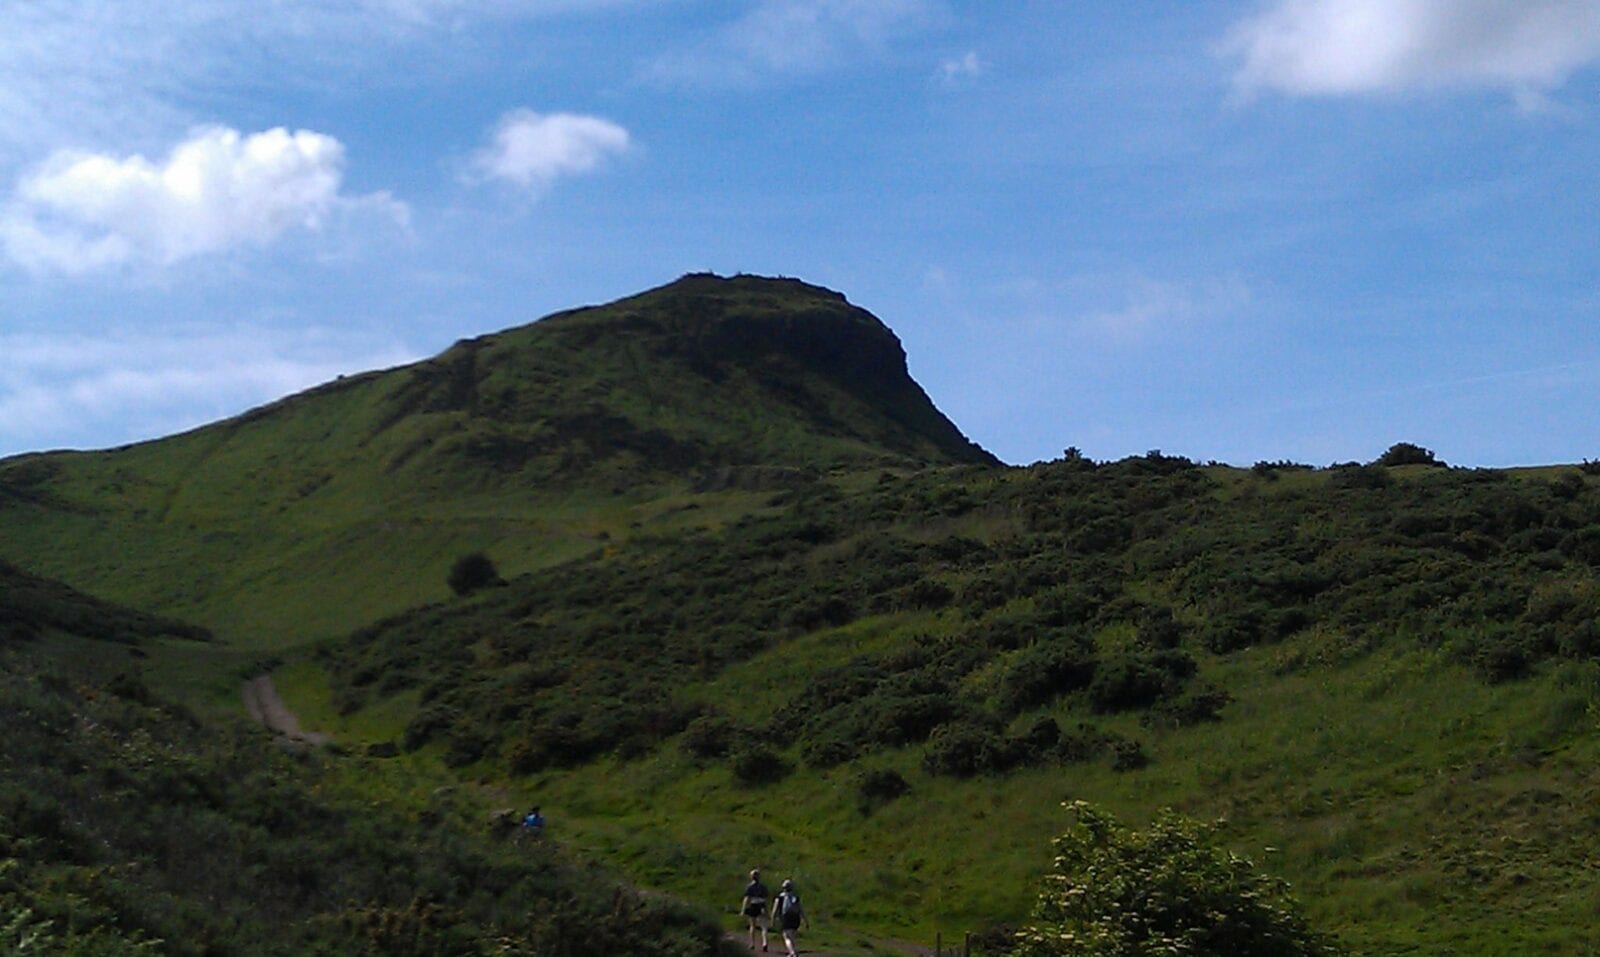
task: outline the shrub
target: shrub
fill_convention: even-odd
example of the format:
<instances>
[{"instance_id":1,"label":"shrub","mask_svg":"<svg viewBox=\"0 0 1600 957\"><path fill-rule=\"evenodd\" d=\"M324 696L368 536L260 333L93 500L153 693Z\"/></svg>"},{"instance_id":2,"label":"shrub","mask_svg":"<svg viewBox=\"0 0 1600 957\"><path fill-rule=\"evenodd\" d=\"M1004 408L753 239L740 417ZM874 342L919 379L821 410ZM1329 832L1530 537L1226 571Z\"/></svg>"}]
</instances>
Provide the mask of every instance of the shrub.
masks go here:
<instances>
[{"instance_id":1,"label":"shrub","mask_svg":"<svg viewBox=\"0 0 1600 957\"><path fill-rule=\"evenodd\" d=\"M924 770L931 775L945 775L964 778L994 771L1005 770L1015 763L1016 752L1010 742L986 728L967 723L942 725L930 738L923 759Z\"/></svg>"},{"instance_id":2,"label":"shrub","mask_svg":"<svg viewBox=\"0 0 1600 957\"><path fill-rule=\"evenodd\" d=\"M890 768L882 768L865 772L858 777L856 791L858 808L864 815L869 814L878 807L899 798L910 792L910 786L899 772Z\"/></svg>"},{"instance_id":3,"label":"shrub","mask_svg":"<svg viewBox=\"0 0 1600 957\"><path fill-rule=\"evenodd\" d=\"M998 704L1005 713L1014 714L1033 706L1046 703L1056 697L1088 686L1095 676L1096 666L1092 644L1082 636L1071 639L1044 641L1014 655L999 679Z\"/></svg>"},{"instance_id":4,"label":"shrub","mask_svg":"<svg viewBox=\"0 0 1600 957\"><path fill-rule=\"evenodd\" d=\"M1062 733L1054 748L1054 754L1057 760L1067 764L1082 763L1096 759L1120 739L1085 723L1080 723L1074 731Z\"/></svg>"},{"instance_id":5,"label":"shrub","mask_svg":"<svg viewBox=\"0 0 1600 957\"><path fill-rule=\"evenodd\" d=\"M1121 772L1139 770L1149 765L1150 759L1143 749L1142 743L1134 739L1118 739L1112 743L1112 753L1111 770Z\"/></svg>"},{"instance_id":6,"label":"shrub","mask_svg":"<svg viewBox=\"0 0 1600 957\"><path fill-rule=\"evenodd\" d=\"M735 753L732 763L732 770L736 778L743 783L751 785L771 784L782 779L791 771L789 765L775 752L763 745L752 745Z\"/></svg>"},{"instance_id":7,"label":"shrub","mask_svg":"<svg viewBox=\"0 0 1600 957\"><path fill-rule=\"evenodd\" d=\"M1090 706L1095 712L1108 713L1148 707L1161 698L1177 693L1184 681L1195 672L1194 661L1181 652L1164 651L1152 654L1128 654L1116 656L1101 662L1088 688Z\"/></svg>"},{"instance_id":8,"label":"shrub","mask_svg":"<svg viewBox=\"0 0 1600 957\"><path fill-rule=\"evenodd\" d=\"M1445 463L1437 459L1432 451L1412 443L1400 442L1389 447L1373 464L1386 467L1410 465L1445 466Z\"/></svg>"},{"instance_id":9,"label":"shrub","mask_svg":"<svg viewBox=\"0 0 1600 957\"><path fill-rule=\"evenodd\" d=\"M684 730L680 744L683 750L694 758L703 760L720 758L728 754L741 730L730 718L720 714L706 714L692 720Z\"/></svg>"},{"instance_id":10,"label":"shrub","mask_svg":"<svg viewBox=\"0 0 1600 957\"><path fill-rule=\"evenodd\" d=\"M1062 740L1062 731L1053 717L1041 716L1016 740L1030 757L1053 753Z\"/></svg>"},{"instance_id":11,"label":"shrub","mask_svg":"<svg viewBox=\"0 0 1600 957\"><path fill-rule=\"evenodd\" d=\"M1200 642L1208 650L1218 655L1252 646L1261 642L1267 633L1267 626L1263 615L1258 609L1250 608L1215 616L1207 621L1200 634Z\"/></svg>"},{"instance_id":12,"label":"shrub","mask_svg":"<svg viewBox=\"0 0 1600 957\"><path fill-rule=\"evenodd\" d=\"M1174 617L1170 608L1163 606L1145 606L1139 610L1137 620L1138 635L1140 643L1149 649L1172 649L1178 647L1184 637L1185 629Z\"/></svg>"},{"instance_id":13,"label":"shrub","mask_svg":"<svg viewBox=\"0 0 1600 957\"><path fill-rule=\"evenodd\" d=\"M456 595L464 597L487 587L504 584L491 560L482 552L474 552L463 556L454 563L447 577L447 584Z\"/></svg>"},{"instance_id":14,"label":"shrub","mask_svg":"<svg viewBox=\"0 0 1600 957\"><path fill-rule=\"evenodd\" d=\"M1167 809L1145 830L1131 830L1109 814L1081 801L1066 804L1075 817L1072 827L1054 841L1055 864L1038 897L1031 924L1016 933L1016 956L1025 957L1148 957L1160 954L1187 957L1332 957L1343 952L1333 940L1311 929L1284 882L1258 873L1252 861L1219 847L1214 836L1220 825L1195 822Z\"/></svg>"},{"instance_id":15,"label":"shrub","mask_svg":"<svg viewBox=\"0 0 1600 957\"><path fill-rule=\"evenodd\" d=\"M1205 722L1219 722L1221 709L1231 702L1232 696L1224 689L1207 683L1204 687L1187 689L1179 696L1157 702L1141 719L1141 723L1153 727L1182 727Z\"/></svg>"}]
</instances>

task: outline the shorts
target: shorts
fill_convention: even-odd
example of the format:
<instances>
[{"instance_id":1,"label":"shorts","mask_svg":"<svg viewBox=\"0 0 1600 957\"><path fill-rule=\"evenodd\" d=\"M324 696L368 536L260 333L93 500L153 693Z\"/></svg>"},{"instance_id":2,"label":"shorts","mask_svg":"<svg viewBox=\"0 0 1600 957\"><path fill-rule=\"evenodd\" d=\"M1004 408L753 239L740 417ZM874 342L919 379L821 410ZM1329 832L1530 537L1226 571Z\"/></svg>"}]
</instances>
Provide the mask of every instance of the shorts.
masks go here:
<instances>
[{"instance_id":1,"label":"shorts","mask_svg":"<svg viewBox=\"0 0 1600 957\"><path fill-rule=\"evenodd\" d=\"M765 909L764 902L758 901L753 901L746 905L743 911L743 915L749 918L758 918L764 915Z\"/></svg>"},{"instance_id":2,"label":"shorts","mask_svg":"<svg viewBox=\"0 0 1600 957\"><path fill-rule=\"evenodd\" d=\"M781 929L786 932L794 931L799 929L801 922L800 915L785 913L781 919Z\"/></svg>"}]
</instances>

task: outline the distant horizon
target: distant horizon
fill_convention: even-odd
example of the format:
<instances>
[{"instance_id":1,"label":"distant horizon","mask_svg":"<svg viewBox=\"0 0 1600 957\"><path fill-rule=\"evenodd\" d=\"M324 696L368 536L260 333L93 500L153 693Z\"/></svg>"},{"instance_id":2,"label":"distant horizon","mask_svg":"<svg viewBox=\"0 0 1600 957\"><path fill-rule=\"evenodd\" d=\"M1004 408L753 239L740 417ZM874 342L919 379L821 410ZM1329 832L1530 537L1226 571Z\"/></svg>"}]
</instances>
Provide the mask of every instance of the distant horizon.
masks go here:
<instances>
[{"instance_id":1,"label":"distant horizon","mask_svg":"<svg viewBox=\"0 0 1600 957\"><path fill-rule=\"evenodd\" d=\"M951 420L1006 462L1049 460L1070 444L1106 461L1157 448L1224 462L1369 460L1397 440L1426 446L1448 461L1494 468L1599 458L1600 293L1600 0L1244 0L1087 8L1033 1L1000 7L941 0L756 0L689 6L653 0L372 0L347 9L287 0L266 13L233 0L176 0L157 6L48 0L16 10L0 45L0 456L53 448L105 448L158 438L243 412L339 375L420 360L458 340L586 303L607 302L689 272L786 275L841 291L896 330L916 379Z\"/></svg>"}]
</instances>

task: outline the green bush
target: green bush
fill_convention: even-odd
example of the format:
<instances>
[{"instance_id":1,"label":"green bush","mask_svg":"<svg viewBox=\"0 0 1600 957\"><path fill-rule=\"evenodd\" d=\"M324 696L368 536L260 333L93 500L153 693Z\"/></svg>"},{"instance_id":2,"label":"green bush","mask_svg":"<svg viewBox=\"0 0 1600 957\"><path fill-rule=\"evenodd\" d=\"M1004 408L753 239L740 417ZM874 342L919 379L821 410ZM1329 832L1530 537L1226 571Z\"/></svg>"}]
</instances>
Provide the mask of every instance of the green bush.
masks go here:
<instances>
[{"instance_id":1,"label":"green bush","mask_svg":"<svg viewBox=\"0 0 1600 957\"><path fill-rule=\"evenodd\" d=\"M1221 720L1221 710L1232 701L1232 696L1224 689L1204 682L1201 687L1189 687L1176 697L1161 700L1151 707L1141 719L1141 723L1150 727L1180 727Z\"/></svg>"},{"instance_id":2,"label":"green bush","mask_svg":"<svg viewBox=\"0 0 1600 957\"><path fill-rule=\"evenodd\" d=\"M463 556L454 563L447 577L447 584L457 596L465 596L487 587L504 584L491 560L482 552L474 552Z\"/></svg>"},{"instance_id":3,"label":"green bush","mask_svg":"<svg viewBox=\"0 0 1600 957\"><path fill-rule=\"evenodd\" d=\"M1195 671L1194 660L1180 651L1163 651L1152 653L1124 654L1107 658L1100 663L1088 688L1090 708L1099 713L1108 713L1145 708L1166 697L1176 694Z\"/></svg>"},{"instance_id":4,"label":"green bush","mask_svg":"<svg viewBox=\"0 0 1600 957\"><path fill-rule=\"evenodd\" d=\"M1206 825L1163 810L1146 830L1129 829L1111 815L1081 801L1067 804L1075 819L1070 829L1054 840L1055 864L1038 897L1031 923L1015 934L1015 957L1333 957L1343 951L1333 940L1311 929L1284 882L1258 873L1252 862L1219 846L1216 836L1219 825Z\"/></svg>"},{"instance_id":5,"label":"green bush","mask_svg":"<svg viewBox=\"0 0 1600 957\"><path fill-rule=\"evenodd\" d=\"M740 782L751 785L758 785L774 783L786 777L791 770L789 765L774 751L763 745L751 745L735 753L732 760L732 770L735 776Z\"/></svg>"},{"instance_id":6,"label":"green bush","mask_svg":"<svg viewBox=\"0 0 1600 957\"><path fill-rule=\"evenodd\" d=\"M856 787L857 807L863 815L869 814L884 804L895 800L909 793L911 789L909 784L899 772L891 768L881 768L864 772L857 778Z\"/></svg>"},{"instance_id":7,"label":"green bush","mask_svg":"<svg viewBox=\"0 0 1600 957\"><path fill-rule=\"evenodd\" d=\"M931 775L944 775L962 778L1009 769L1016 763L1017 751L1014 743L987 728L967 723L942 725L929 739L922 762L924 770Z\"/></svg>"},{"instance_id":8,"label":"green bush","mask_svg":"<svg viewBox=\"0 0 1600 957\"><path fill-rule=\"evenodd\" d=\"M736 723L725 715L712 713L703 715L691 721L684 730L680 743L683 750L692 757L702 760L721 758L727 755L736 741L746 735Z\"/></svg>"},{"instance_id":9,"label":"green bush","mask_svg":"<svg viewBox=\"0 0 1600 957\"><path fill-rule=\"evenodd\" d=\"M1437 459L1432 451L1415 444L1407 442L1400 442L1389 447L1373 464L1383 466L1423 465L1443 467L1447 464Z\"/></svg>"}]
</instances>

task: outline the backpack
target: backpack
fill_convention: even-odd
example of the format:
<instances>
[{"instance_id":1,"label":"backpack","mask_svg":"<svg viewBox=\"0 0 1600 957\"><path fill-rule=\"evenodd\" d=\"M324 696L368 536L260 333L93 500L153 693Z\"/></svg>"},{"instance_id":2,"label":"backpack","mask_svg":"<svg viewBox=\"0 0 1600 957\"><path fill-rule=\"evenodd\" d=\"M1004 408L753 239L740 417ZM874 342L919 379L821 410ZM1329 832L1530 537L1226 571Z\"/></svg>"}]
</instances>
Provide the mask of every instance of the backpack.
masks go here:
<instances>
[{"instance_id":1,"label":"backpack","mask_svg":"<svg viewBox=\"0 0 1600 957\"><path fill-rule=\"evenodd\" d=\"M778 895L777 901L778 905L778 917L783 918L788 918L792 916L796 921L805 915L800 901L797 895L792 892L783 892Z\"/></svg>"}]
</instances>

